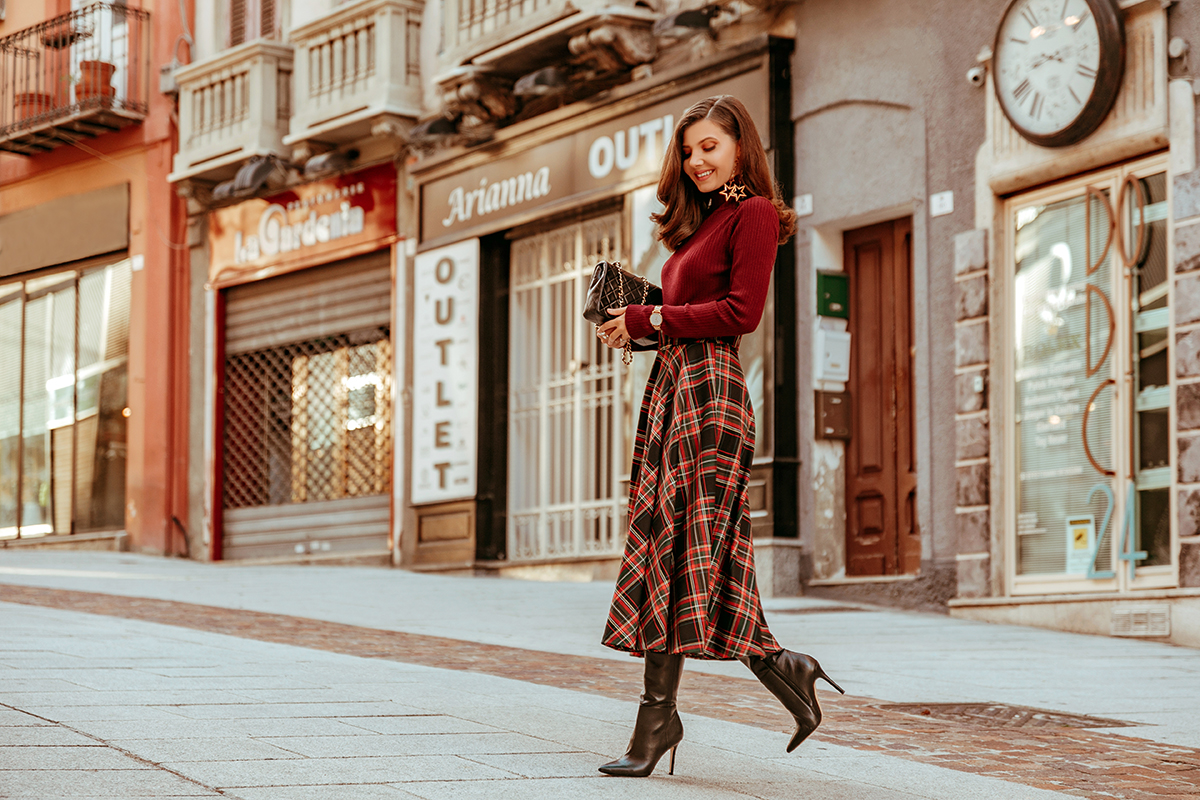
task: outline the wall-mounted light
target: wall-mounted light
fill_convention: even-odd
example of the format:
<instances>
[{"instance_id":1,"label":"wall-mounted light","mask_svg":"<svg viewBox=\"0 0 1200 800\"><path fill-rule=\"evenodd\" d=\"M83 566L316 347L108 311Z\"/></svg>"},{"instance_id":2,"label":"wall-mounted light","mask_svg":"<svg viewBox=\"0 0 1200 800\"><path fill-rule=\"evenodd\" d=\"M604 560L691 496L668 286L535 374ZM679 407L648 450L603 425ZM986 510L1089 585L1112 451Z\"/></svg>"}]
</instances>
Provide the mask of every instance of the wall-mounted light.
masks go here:
<instances>
[{"instance_id":1,"label":"wall-mounted light","mask_svg":"<svg viewBox=\"0 0 1200 800\"><path fill-rule=\"evenodd\" d=\"M344 151L331 151L313 156L304 163L303 173L305 180L311 180L332 174L345 171L351 167L359 157L359 151L354 148Z\"/></svg>"},{"instance_id":2,"label":"wall-mounted light","mask_svg":"<svg viewBox=\"0 0 1200 800\"><path fill-rule=\"evenodd\" d=\"M513 92L517 97L531 97L563 94L569 86L569 80L566 72L554 66L549 66L525 75L516 81Z\"/></svg>"},{"instance_id":3,"label":"wall-mounted light","mask_svg":"<svg viewBox=\"0 0 1200 800\"><path fill-rule=\"evenodd\" d=\"M229 198L250 196L258 192L266 183L270 175L276 168L275 159L269 156L254 156L241 166L233 179L219 183L213 189L212 196L214 200L224 200Z\"/></svg>"},{"instance_id":4,"label":"wall-mounted light","mask_svg":"<svg viewBox=\"0 0 1200 800\"><path fill-rule=\"evenodd\" d=\"M443 116L439 116L420 123L410 130L407 137L410 144L421 145L431 144L440 140L458 134L458 120Z\"/></svg>"},{"instance_id":5,"label":"wall-mounted light","mask_svg":"<svg viewBox=\"0 0 1200 800\"><path fill-rule=\"evenodd\" d=\"M681 39L711 30L711 21L720 11L720 5L714 4L697 9L691 9L677 12L657 20L653 25L652 32L655 37L661 39Z\"/></svg>"}]
</instances>

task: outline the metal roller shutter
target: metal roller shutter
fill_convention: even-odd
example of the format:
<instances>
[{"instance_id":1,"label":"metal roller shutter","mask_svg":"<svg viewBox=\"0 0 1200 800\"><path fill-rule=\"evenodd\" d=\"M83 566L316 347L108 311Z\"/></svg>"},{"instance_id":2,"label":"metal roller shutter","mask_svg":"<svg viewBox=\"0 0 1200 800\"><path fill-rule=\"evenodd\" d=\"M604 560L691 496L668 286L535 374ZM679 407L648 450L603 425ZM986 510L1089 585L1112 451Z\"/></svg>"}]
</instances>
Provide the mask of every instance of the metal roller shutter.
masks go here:
<instances>
[{"instance_id":1,"label":"metal roller shutter","mask_svg":"<svg viewBox=\"0 0 1200 800\"><path fill-rule=\"evenodd\" d=\"M226 299L226 354L246 352L373 327L391 327L391 276L388 250L360 258L294 273L229 289Z\"/></svg>"},{"instance_id":2,"label":"metal roller shutter","mask_svg":"<svg viewBox=\"0 0 1200 800\"><path fill-rule=\"evenodd\" d=\"M227 290L225 302L223 473L223 555L225 559L382 555L388 552L391 507L392 425L391 270L388 250Z\"/></svg>"}]
</instances>

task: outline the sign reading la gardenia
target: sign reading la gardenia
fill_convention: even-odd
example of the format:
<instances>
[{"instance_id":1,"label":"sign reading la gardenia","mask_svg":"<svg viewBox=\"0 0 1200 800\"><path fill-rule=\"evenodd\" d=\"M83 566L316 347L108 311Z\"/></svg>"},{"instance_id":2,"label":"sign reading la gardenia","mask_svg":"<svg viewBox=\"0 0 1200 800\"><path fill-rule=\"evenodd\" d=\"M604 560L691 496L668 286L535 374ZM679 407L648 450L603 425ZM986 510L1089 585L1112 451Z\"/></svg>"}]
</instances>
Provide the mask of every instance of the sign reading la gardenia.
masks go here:
<instances>
[{"instance_id":1,"label":"sign reading la gardenia","mask_svg":"<svg viewBox=\"0 0 1200 800\"><path fill-rule=\"evenodd\" d=\"M396 239L396 171L389 163L303 185L269 197L253 199L211 212L209 222L211 254L209 284L217 287L255 280L376 249Z\"/></svg>"}]
</instances>

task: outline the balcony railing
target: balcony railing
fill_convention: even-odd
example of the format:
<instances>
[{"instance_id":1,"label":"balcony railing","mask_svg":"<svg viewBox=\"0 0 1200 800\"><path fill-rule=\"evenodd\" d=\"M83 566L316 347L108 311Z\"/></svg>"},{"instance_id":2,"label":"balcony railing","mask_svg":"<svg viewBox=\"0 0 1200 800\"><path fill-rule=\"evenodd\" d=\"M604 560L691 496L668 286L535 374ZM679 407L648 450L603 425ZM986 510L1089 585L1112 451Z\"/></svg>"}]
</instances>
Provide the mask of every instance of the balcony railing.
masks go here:
<instances>
[{"instance_id":1,"label":"balcony railing","mask_svg":"<svg viewBox=\"0 0 1200 800\"><path fill-rule=\"evenodd\" d=\"M364 0L340 7L334 12L292 31L290 39L296 47L295 76L296 98L287 145L313 139L342 144L371 134L376 124L390 117L417 118L421 112L421 95L419 50L422 4L413 0Z\"/></svg>"},{"instance_id":2,"label":"balcony railing","mask_svg":"<svg viewBox=\"0 0 1200 800\"><path fill-rule=\"evenodd\" d=\"M149 105L150 43L150 13L118 2L99 2L43 22L0 39L0 150L32 155L135 124L145 118Z\"/></svg>"},{"instance_id":3,"label":"balcony railing","mask_svg":"<svg viewBox=\"0 0 1200 800\"><path fill-rule=\"evenodd\" d=\"M457 4L457 45L466 45L498 31L507 30L512 32L522 18L531 16L555 5L561 5L560 0L460 0Z\"/></svg>"},{"instance_id":4,"label":"balcony railing","mask_svg":"<svg viewBox=\"0 0 1200 800\"><path fill-rule=\"evenodd\" d=\"M242 162L255 155L288 155L282 141L287 132L291 113L293 51L290 45L260 40L224 51L217 56L176 70L175 77L179 87L180 143L170 180L175 181L199 177L209 180L221 180L231 176Z\"/></svg>"}]
</instances>

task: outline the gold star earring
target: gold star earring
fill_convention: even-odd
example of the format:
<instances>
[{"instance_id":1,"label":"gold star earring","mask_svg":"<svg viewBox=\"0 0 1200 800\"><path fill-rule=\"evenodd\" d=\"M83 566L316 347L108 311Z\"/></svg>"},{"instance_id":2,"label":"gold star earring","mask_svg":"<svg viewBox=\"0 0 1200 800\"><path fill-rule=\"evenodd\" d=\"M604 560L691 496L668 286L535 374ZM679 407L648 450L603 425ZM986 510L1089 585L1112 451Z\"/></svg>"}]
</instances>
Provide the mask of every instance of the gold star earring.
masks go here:
<instances>
[{"instance_id":1,"label":"gold star earring","mask_svg":"<svg viewBox=\"0 0 1200 800\"><path fill-rule=\"evenodd\" d=\"M737 175L739 166L735 164L733 175L719 191L723 198L727 201L737 202L745 199L747 195L746 187L739 181Z\"/></svg>"}]
</instances>

